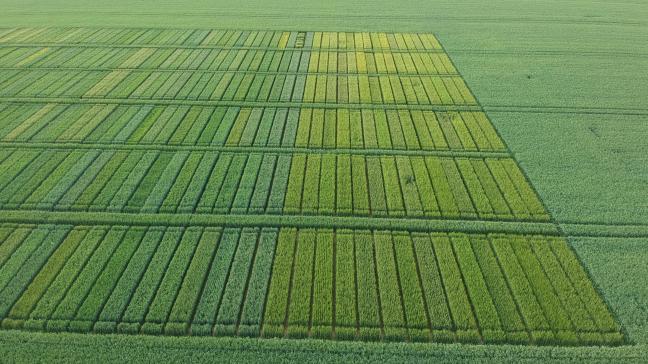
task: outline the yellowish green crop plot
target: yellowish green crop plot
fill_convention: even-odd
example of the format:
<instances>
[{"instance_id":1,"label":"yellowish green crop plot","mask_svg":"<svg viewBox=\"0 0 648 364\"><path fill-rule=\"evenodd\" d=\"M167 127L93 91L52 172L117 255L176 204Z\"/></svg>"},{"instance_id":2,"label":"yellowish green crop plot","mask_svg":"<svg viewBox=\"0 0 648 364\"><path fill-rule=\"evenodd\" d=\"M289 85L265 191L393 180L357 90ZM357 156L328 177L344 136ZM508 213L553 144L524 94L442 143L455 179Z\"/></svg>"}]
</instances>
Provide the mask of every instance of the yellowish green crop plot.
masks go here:
<instances>
[{"instance_id":1,"label":"yellowish green crop plot","mask_svg":"<svg viewBox=\"0 0 648 364\"><path fill-rule=\"evenodd\" d=\"M529 182L437 39L431 34L122 29L23 29L7 29L0 33L0 315L4 329L135 334L261 336L349 340L580 345L613 345L625 342L621 329Z\"/></svg>"}]
</instances>

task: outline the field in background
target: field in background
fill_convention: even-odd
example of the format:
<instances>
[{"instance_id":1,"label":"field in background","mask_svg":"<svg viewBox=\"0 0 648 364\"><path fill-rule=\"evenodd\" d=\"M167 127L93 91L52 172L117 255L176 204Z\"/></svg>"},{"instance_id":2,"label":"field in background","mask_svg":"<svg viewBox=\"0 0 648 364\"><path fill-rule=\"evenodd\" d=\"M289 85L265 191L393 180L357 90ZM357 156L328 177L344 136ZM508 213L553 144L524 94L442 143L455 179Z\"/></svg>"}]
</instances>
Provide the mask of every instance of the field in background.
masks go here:
<instances>
[{"instance_id":1,"label":"field in background","mask_svg":"<svg viewBox=\"0 0 648 364\"><path fill-rule=\"evenodd\" d=\"M631 194L641 195L639 188L607 189L613 193L597 194L598 199L588 198L588 192L607 183L603 177L612 173L620 177L615 182L628 186L636 181L638 169L626 169L639 161L641 146L621 146L618 141L630 139L606 120L628 123L629 130L640 133L641 111L633 98L622 98L618 88L607 86L604 100L594 90L599 81L582 76L587 69L597 72L605 61L617 57L626 57L632 61L625 64L641 67L642 58L623 52L641 33L642 23L628 21L623 25L613 25L604 17L585 22L578 21L577 10L564 11L565 16L555 21L556 29L564 29L571 24L580 41L577 49L567 46L570 40L556 41L556 32L530 43L522 41L534 38L525 28L515 32L499 32L499 25L482 26L483 33L472 31L456 33L447 16L463 5L454 3L452 7L440 7L441 13L430 27L438 30L451 54L477 92L480 100L528 173L561 226L570 235L598 236L643 235L641 226L623 226L616 223L640 221L642 210L633 207ZM622 259L628 254L641 255L641 239L634 240L635 254L617 246L613 255L605 241L630 247L630 239L578 238L577 251L626 329L631 330L631 340L641 340L642 291L625 279L625 293L618 290L620 280L612 278L616 269L599 258ZM601 79L608 83L623 82L641 94L640 80L621 67L609 70ZM625 28L624 42L600 42L600 37L612 39L614 32L598 32L597 47L588 62L581 62L583 53L594 51L593 29ZM478 20L471 15L451 21L463 24L466 29L477 29L482 24L489 24L491 13ZM484 66L494 59L525 58L525 63L510 62L506 69ZM551 67L551 62L533 63L544 58L570 59L546 75L540 72ZM523 106L515 110L502 110L497 94L512 101L513 106ZM594 108L591 97L580 98L569 90L578 90L583 95L596 95L600 106L609 106ZM595 162L581 163L594 147L599 154ZM466 51L466 45L475 45L478 38L480 47L495 52ZM548 22L539 21L526 24L530 30L544 28ZM381 22L383 29L402 21L397 14L388 22ZM401 25L399 29L428 26L417 25L417 17L412 17L408 25ZM538 20L544 17L537 8L524 9ZM502 83L492 82L498 74L507 75L508 81ZM624 162L616 163L606 148L611 148ZM548 85L554 85L551 89L556 98L540 91ZM550 173L543 173L548 167L541 156L548 161L555 161ZM559 87L557 83L561 78L576 87ZM571 151L556 158L551 156L562 148ZM564 139L577 134L579 143L569 143ZM508 94L497 85L512 85L507 89L519 91ZM284 22L280 15L273 15L271 24ZM515 11L510 4L494 11L500 14L508 7ZM642 52L638 42L633 51L634 55ZM501 18L502 24L515 24L509 19ZM320 17L319 24L329 22L326 17ZM633 268L624 264L623 270L633 272ZM597 265L593 267L588 259L597 259ZM564 127L574 133L560 133ZM609 13L613 17L619 15L620 11ZM573 182L584 180L591 181L585 184ZM640 8L635 7L634 14L640 14ZM168 9L168 3L158 15ZM545 124L536 122L548 118ZM112 14L113 19L123 15ZM525 128L517 127L521 121ZM561 148L551 148L557 143ZM629 9L634 5L624 4Z\"/></svg>"}]
</instances>

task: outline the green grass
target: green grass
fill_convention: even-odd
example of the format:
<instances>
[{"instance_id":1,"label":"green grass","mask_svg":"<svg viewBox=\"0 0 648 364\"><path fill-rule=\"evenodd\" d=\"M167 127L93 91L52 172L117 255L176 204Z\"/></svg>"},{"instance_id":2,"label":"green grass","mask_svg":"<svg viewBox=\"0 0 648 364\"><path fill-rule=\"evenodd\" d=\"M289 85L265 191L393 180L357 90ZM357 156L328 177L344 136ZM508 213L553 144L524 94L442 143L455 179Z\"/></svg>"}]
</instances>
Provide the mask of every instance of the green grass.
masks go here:
<instances>
[{"instance_id":1,"label":"green grass","mask_svg":"<svg viewBox=\"0 0 648 364\"><path fill-rule=\"evenodd\" d=\"M116 335L89 335L62 333L56 335L28 332L2 331L0 335L3 343L1 351L8 360L23 362L25 351L32 352L44 361L65 358L73 360L97 360L115 362L127 356L135 361L158 360L181 360L191 355L197 361L228 360L233 355L250 362L285 361L309 361L316 352L320 359L335 361L374 362L378 360L390 363L398 363L404 360L419 362L442 359L447 361L468 363L476 361L533 362L539 357L558 363L579 360L583 361L606 360L629 362L641 361L645 356L645 346L611 348L589 347L578 348L499 345L458 345L419 343L406 344L351 342L335 342L316 340L263 340L221 337L214 338L198 337L193 338ZM513 351L515 358L510 358Z\"/></svg>"},{"instance_id":2,"label":"green grass","mask_svg":"<svg viewBox=\"0 0 648 364\"><path fill-rule=\"evenodd\" d=\"M1 249L7 251L0 269L1 289L10 293L4 301L2 327L35 330L187 335L311 337L326 339L556 345L616 345L628 342L625 332L558 228L547 235L529 235L535 226L554 222L512 153L504 144L473 95L434 36L429 34L316 32L312 33L133 29L92 32L56 29L46 32L30 29L0 31L0 43L35 43L33 47L0 53L2 98L20 97L0 104L0 120L10 120L0 131L6 149L0 161L8 170L0 186L0 208L7 212ZM35 234L50 229L63 232L59 238ZM102 225L87 233L81 221ZM69 47L56 45L71 39L81 42ZM301 46L321 51L309 55ZM231 221L218 218L233 213Z\"/></svg>"}]
</instances>

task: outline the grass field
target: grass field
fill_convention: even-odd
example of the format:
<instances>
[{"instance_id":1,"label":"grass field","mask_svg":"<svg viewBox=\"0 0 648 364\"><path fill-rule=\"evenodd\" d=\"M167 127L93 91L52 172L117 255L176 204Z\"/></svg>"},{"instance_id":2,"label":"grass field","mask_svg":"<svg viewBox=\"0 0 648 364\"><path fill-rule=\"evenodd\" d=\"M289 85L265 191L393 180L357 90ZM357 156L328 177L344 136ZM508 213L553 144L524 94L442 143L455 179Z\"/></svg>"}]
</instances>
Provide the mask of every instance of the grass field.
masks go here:
<instances>
[{"instance_id":1,"label":"grass field","mask_svg":"<svg viewBox=\"0 0 648 364\"><path fill-rule=\"evenodd\" d=\"M381 358L390 361L405 355L412 360L504 359L509 354L525 360L637 360L646 356L646 291L639 285L647 228L641 222L646 207L631 199L641 194L643 107L624 91L612 88L605 95L608 108L591 103L579 74L565 74L556 56L574 59L570 66L597 69L600 55L558 47L526 53L524 43L505 44L497 50L465 51L471 37L417 25L397 26L406 16L395 14L382 29L359 23L365 32L335 32L347 28L323 16L309 30L307 19L293 32L280 15L265 14L272 30L190 28L180 24L167 28L107 27L76 27L74 12L50 29L34 26L39 14L22 15L9 5L7 21L18 26L0 29L0 273L1 338L10 357L19 360L20 350L41 351L43 361L62 357L61 339L79 348L77 359L89 358L88 347L107 361L115 354L106 348L114 341L122 343L132 358L147 354L136 343L174 355L234 354L299 360L313 351L329 360ZM625 190L595 183L615 172ZM609 71L618 81L629 75L623 68ZM642 55L628 55L636 68L646 62ZM263 350L248 351L254 340L262 336ZM618 131L608 120L619 120L631 129ZM127 15L106 13L117 24ZM493 27L491 40L505 37Z\"/></svg>"}]
</instances>

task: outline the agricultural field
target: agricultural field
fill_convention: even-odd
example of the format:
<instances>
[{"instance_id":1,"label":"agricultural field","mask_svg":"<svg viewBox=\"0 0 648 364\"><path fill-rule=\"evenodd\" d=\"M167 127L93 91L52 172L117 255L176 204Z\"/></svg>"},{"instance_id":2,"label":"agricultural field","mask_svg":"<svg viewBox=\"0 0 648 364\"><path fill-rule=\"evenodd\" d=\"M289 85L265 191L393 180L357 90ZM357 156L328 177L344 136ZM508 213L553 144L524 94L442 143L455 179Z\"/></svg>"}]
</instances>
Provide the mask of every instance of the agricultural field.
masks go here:
<instances>
[{"instance_id":1,"label":"agricultural field","mask_svg":"<svg viewBox=\"0 0 648 364\"><path fill-rule=\"evenodd\" d=\"M160 14L142 13L150 27L88 25L69 12L70 24L0 26L0 341L10 361L24 361L20 351L39 352L44 361L68 358L68 342L78 360L119 361L112 347L121 347L128 358L231 360L233 354L250 361L313 361L312 355L326 361L390 361L469 360L641 361L648 356L647 291L635 282L646 273L644 209L631 205L641 195L642 105L613 88L606 95L610 108L595 107L582 81L573 84L547 52L523 66L524 46L514 42L493 53L461 49L472 41L446 20L428 28L414 16L407 27L398 13L382 27L359 20L357 26L339 25L324 16L309 27L308 15L292 27L277 13L264 14L268 27L225 20L219 26L201 21L189 27L182 17L200 19L189 10L165 26L152 22ZM553 82L563 86L543 93L528 84ZM607 71L636 89L622 67ZM624 119L627 130L617 133L608 120ZM574 64L597 68L595 53L593 60L573 59ZM616 193L611 181L597 183L612 175L625 190ZM17 9L8 6L6 19L12 24ZM123 14L106 12L106 19L125 19ZM493 39L520 36L492 32ZM632 56L633 67L641 67L641 56ZM568 137L579 142L554 147ZM244 3L241 12L255 13Z\"/></svg>"},{"instance_id":2,"label":"agricultural field","mask_svg":"<svg viewBox=\"0 0 648 364\"><path fill-rule=\"evenodd\" d=\"M0 202L3 212L0 277L2 327L28 330L142 334L295 337L353 340L589 345L617 345L625 342L621 329L526 178L437 39L432 34L112 29L37 29L6 29L0 38L2 144Z\"/></svg>"}]
</instances>

